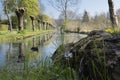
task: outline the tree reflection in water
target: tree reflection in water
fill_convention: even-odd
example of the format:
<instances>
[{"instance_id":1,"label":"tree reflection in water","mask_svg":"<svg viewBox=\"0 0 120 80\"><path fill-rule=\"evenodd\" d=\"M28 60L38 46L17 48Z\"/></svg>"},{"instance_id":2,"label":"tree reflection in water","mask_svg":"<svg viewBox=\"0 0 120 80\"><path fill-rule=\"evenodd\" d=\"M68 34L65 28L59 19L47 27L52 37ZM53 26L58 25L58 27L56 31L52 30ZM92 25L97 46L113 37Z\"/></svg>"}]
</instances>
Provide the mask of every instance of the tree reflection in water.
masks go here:
<instances>
[{"instance_id":1,"label":"tree reflection in water","mask_svg":"<svg viewBox=\"0 0 120 80\"><path fill-rule=\"evenodd\" d=\"M25 62L24 50L24 46L23 43L19 43L18 46L19 46L19 50L18 61L16 61L20 63L21 62Z\"/></svg>"}]
</instances>

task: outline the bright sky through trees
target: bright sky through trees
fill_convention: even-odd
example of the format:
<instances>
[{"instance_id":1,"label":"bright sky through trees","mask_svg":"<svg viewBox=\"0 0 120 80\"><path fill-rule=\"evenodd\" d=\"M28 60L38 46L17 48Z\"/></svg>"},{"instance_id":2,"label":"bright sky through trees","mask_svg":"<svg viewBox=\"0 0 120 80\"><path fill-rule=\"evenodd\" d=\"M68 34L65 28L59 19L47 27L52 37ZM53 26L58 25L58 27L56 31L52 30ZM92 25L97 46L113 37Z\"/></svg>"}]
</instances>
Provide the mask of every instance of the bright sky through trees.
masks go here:
<instances>
[{"instance_id":1,"label":"bright sky through trees","mask_svg":"<svg viewBox=\"0 0 120 80\"><path fill-rule=\"evenodd\" d=\"M81 0L81 3L79 5L79 11L78 11L81 15L84 11L84 10L88 11L90 14L90 15L94 16L92 15L99 14L104 12L108 12L108 6L107 1L109 0ZM52 17L57 18L58 18L58 17L60 13L58 12L52 7L51 6L48 1L49 0L41 0L42 4L44 5L46 9L45 9L44 13ZM114 0L115 7L115 11L116 10L120 8L120 0ZM0 13L2 9L1 4L0 2Z\"/></svg>"},{"instance_id":2,"label":"bright sky through trees","mask_svg":"<svg viewBox=\"0 0 120 80\"><path fill-rule=\"evenodd\" d=\"M84 10L88 11L90 14L90 15L94 16L95 14L99 14L104 12L108 12L109 8L108 10L108 2L107 1L109 0L81 0L81 3L79 5L79 11L78 11L80 14L84 12ZM44 13L52 17L57 18L58 18L58 17L60 13L58 12L53 8L52 8L47 0L41 0L41 1L44 5L46 9ZM115 11L116 10L120 8L120 0L114 0L115 7Z\"/></svg>"}]
</instances>

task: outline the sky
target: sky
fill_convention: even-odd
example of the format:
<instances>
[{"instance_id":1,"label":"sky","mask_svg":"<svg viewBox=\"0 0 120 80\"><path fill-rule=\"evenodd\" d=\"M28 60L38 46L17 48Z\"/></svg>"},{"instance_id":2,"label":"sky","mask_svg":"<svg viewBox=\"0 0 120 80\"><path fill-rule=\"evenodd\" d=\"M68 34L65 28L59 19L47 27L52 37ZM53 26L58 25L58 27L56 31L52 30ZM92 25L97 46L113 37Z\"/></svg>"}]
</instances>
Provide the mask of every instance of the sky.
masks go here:
<instances>
[{"instance_id":1,"label":"sky","mask_svg":"<svg viewBox=\"0 0 120 80\"><path fill-rule=\"evenodd\" d=\"M97 14L105 13L109 11L108 4L108 0L81 0L81 1L78 7L78 11L76 11L80 14L84 14L83 13L85 10L88 11L91 16L93 16ZM45 10L44 13L56 19L59 17L60 12L59 12L52 7L49 3L48 0L41 0L42 4L45 6ZM115 11L120 8L120 0L113 0L114 2Z\"/></svg>"},{"instance_id":2,"label":"sky","mask_svg":"<svg viewBox=\"0 0 120 80\"><path fill-rule=\"evenodd\" d=\"M93 16L97 14L104 13L105 11L105 13L109 11L108 6L108 2L107 1L109 0L81 0L81 1L78 7L77 13L82 14L83 14L83 13L85 10L89 12L89 15ZM42 3L45 7L45 11L43 12L53 18L57 19L59 16L60 12L59 12L55 9L49 4L48 0L41 0ZM113 0L114 2L115 11L116 10L120 8L120 0ZM1 6L1 2L0 5L0 12L2 12Z\"/></svg>"}]
</instances>

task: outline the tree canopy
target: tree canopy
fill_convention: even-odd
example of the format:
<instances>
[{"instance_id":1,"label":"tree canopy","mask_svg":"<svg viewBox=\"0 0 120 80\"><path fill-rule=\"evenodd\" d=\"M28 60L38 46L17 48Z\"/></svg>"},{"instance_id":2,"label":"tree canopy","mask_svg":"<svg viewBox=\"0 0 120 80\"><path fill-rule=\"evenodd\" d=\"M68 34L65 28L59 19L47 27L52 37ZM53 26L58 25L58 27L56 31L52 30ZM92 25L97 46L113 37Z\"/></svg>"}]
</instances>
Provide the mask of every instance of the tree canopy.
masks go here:
<instances>
[{"instance_id":1,"label":"tree canopy","mask_svg":"<svg viewBox=\"0 0 120 80\"><path fill-rule=\"evenodd\" d=\"M38 0L21 0L21 7L23 7L27 10L26 15L28 18L31 14L32 15L36 16L40 14L40 8Z\"/></svg>"}]
</instances>

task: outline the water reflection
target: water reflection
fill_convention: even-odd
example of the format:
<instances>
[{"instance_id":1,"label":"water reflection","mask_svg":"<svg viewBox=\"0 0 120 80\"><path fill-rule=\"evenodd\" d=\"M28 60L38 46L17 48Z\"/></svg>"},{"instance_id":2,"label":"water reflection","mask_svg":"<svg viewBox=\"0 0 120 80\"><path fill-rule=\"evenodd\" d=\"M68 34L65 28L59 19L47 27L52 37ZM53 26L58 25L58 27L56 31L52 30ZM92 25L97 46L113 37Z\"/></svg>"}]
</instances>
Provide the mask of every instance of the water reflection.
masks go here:
<instances>
[{"instance_id":1,"label":"water reflection","mask_svg":"<svg viewBox=\"0 0 120 80\"><path fill-rule=\"evenodd\" d=\"M23 43L18 43L19 48L19 52L17 53L19 53L18 57L18 61L16 62L25 62L25 58L24 51L24 47Z\"/></svg>"},{"instance_id":2,"label":"water reflection","mask_svg":"<svg viewBox=\"0 0 120 80\"><path fill-rule=\"evenodd\" d=\"M26 63L31 66L32 65L38 65L38 64L41 59L43 60L47 58L45 57L51 57L52 55L60 45L62 41L61 40L61 35L57 33L48 34L42 35L35 37L33 37L29 39L24 40L24 42L11 43L7 44L0 44L0 65L1 67L5 65L6 65L11 69L19 69L17 68L24 69L24 64ZM72 42L77 41L82 38L82 35L74 34L65 34L65 43L69 43ZM19 67L23 67L21 68Z\"/></svg>"},{"instance_id":3,"label":"water reflection","mask_svg":"<svg viewBox=\"0 0 120 80\"><path fill-rule=\"evenodd\" d=\"M37 38L33 37L32 44L33 42L33 45L31 49L33 51L37 51L38 52L39 48L38 50L38 46L36 46L36 40L35 39Z\"/></svg>"}]
</instances>

